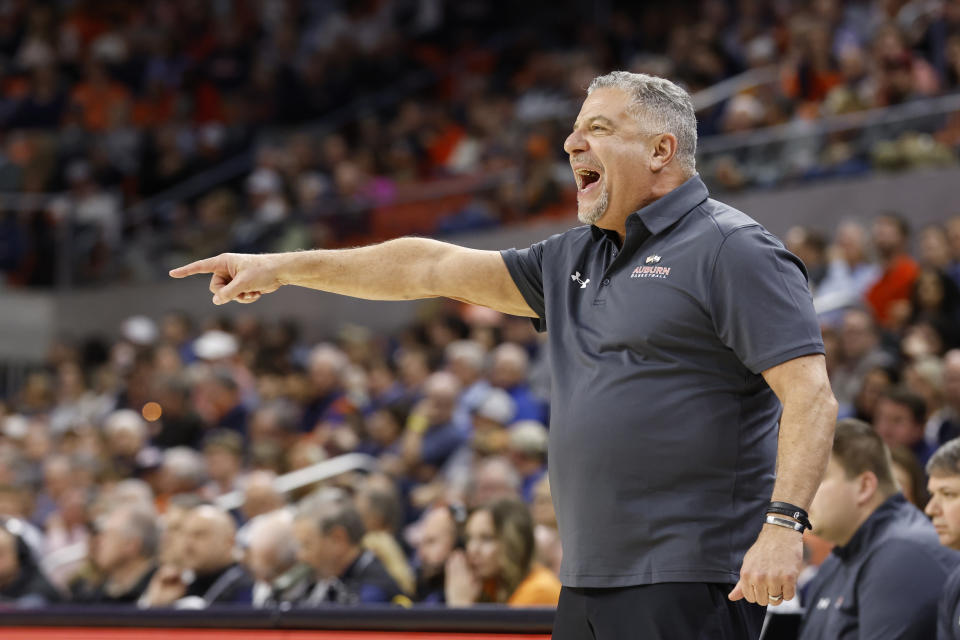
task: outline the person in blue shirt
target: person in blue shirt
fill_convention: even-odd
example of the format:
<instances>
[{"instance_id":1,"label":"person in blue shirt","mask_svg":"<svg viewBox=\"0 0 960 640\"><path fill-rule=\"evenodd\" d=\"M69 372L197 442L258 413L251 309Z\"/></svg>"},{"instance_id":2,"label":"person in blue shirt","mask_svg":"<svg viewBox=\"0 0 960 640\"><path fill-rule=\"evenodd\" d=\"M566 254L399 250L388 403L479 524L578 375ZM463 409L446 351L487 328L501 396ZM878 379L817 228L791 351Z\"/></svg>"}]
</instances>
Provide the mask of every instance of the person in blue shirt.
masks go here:
<instances>
[{"instance_id":1,"label":"person in blue shirt","mask_svg":"<svg viewBox=\"0 0 960 640\"><path fill-rule=\"evenodd\" d=\"M929 477L928 488L931 497L924 511L930 518L942 545L951 549L960 551L960 439L954 439L944 443L931 457L925 468ZM960 640L960 567L949 576L939 603L937 635L937 640Z\"/></svg>"},{"instance_id":2,"label":"person in blue shirt","mask_svg":"<svg viewBox=\"0 0 960 640\"><path fill-rule=\"evenodd\" d=\"M810 516L814 533L836 546L811 583L804 603L805 613L800 633L800 640L880 639L887 638L927 640L935 636L938 598L949 573L960 564L960 554L940 545L934 525L904 498L894 479L889 451L871 425L855 419L843 419L837 424L833 446L826 473L812 502Z\"/></svg>"}]
</instances>

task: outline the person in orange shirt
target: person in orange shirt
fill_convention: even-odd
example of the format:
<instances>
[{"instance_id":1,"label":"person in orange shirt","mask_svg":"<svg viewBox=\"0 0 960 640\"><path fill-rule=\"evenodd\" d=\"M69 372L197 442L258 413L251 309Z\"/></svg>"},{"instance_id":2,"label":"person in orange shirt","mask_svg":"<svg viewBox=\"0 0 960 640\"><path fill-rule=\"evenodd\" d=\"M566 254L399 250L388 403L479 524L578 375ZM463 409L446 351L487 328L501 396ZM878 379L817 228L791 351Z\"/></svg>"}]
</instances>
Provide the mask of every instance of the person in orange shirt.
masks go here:
<instances>
[{"instance_id":1,"label":"person in orange shirt","mask_svg":"<svg viewBox=\"0 0 960 640\"><path fill-rule=\"evenodd\" d=\"M104 64L100 61L91 58L86 67L85 79L73 89L70 100L73 107L80 110L84 127L89 131L100 132L108 129L114 112L128 110L131 105L130 93L123 85L113 80Z\"/></svg>"},{"instance_id":2,"label":"person in orange shirt","mask_svg":"<svg viewBox=\"0 0 960 640\"><path fill-rule=\"evenodd\" d=\"M533 563L534 549L533 522L528 507L521 501L505 497L473 511L466 523L466 551L455 552L447 562L445 591L448 606L464 607L479 603L500 603L518 607L546 606L557 607L562 583L549 569Z\"/></svg>"},{"instance_id":3,"label":"person in orange shirt","mask_svg":"<svg viewBox=\"0 0 960 640\"><path fill-rule=\"evenodd\" d=\"M900 327L911 315L910 302L914 284L919 273L919 266L908 254L909 225L903 217L895 213L886 213L875 219L873 225L873 239L879 257L882 270L881 276L867 291L866 298L879 324L886 328L893 329Z\"/></svg>"}]
</instances>

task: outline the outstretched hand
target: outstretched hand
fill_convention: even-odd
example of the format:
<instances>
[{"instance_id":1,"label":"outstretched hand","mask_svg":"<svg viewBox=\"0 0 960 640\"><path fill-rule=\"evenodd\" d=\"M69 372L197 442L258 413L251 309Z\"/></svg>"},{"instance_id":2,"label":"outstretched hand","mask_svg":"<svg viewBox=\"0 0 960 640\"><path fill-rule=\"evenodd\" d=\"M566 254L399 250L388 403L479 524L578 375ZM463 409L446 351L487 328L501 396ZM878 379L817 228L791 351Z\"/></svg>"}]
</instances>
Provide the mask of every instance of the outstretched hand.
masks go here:
<instances>
[{"instance_id":1,"label":"outstretched hand","mask_svg":"<svg viewBox=\"0 0 960 640\"><path fill-rule=\"evenodd\" d=\"M225 254L197 261L170 271L169 275L177 279L197 274L212 273L209 288L213 296L213 304L220 305L233 301L244 303L253 303L263 295L275 291L283 284L278 278L268 255Z\"/></svg>"}]
</instances>

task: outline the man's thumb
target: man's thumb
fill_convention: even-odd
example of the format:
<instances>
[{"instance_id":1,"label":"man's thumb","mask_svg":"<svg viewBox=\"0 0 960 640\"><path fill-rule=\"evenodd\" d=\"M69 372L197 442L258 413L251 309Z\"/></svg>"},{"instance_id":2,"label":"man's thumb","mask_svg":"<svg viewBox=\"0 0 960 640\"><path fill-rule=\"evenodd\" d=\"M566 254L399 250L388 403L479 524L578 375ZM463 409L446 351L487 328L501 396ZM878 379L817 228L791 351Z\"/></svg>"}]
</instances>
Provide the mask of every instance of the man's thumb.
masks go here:
<instances>
[{"instance_id":1,"label":"man's thumb","mask_svg":"<svg viewBox=\"0 0 960 640\"><path fill-rule=\"evenodd\" d=\"M733 589L728 595L728 600L734 601L744 598L740 582L738 582Z\"/></svg>"}]
</instances>

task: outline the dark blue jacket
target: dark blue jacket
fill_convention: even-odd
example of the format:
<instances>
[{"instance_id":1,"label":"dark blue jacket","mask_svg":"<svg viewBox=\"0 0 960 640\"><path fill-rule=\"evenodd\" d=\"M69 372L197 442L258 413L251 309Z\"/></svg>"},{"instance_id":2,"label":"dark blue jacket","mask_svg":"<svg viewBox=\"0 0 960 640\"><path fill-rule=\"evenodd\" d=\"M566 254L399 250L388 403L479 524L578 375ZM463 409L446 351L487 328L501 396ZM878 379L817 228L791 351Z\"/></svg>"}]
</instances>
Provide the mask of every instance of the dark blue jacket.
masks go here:
<instances>
[{"instance_id":1,"label":"dark blue jacket","mask_svg":"<svg viewBox=\"0 0 960 640\"><path fill-rule=\"evenodd\" d=\"M948 577L940 602L938 617L937 640L960 640L960 567Z\"/></svg>"},{"instance_id":2,"label":"dark blue jacket","mask_svg":"<svg viewBox=\"0 0 960 640\"><path fill-rule=\"evenodd\" d=\"M960 563L960 554L941 545L933 525L921 512L898 493L881 504L859 528L847 545L836 548L824 562L809 588L800 640L892 639L929 640L935 637L938 600L947 577Z\"/></svg>"}]
</instances>

